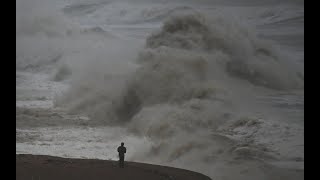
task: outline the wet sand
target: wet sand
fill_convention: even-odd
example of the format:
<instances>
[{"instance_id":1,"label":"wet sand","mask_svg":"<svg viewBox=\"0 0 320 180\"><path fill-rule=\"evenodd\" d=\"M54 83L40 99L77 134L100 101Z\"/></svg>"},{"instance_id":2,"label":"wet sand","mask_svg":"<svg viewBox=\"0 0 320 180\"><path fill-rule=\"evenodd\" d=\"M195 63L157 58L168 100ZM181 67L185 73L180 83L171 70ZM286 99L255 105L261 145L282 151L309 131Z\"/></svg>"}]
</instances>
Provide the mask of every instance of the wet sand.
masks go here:
<instances>
[{"instance_id":1,"label":"wet sand","mask_svg":"<svg viewBox=\"0 0 320 180\"><path fill-rule=\"evenodd\" d=\"M170 167L134 162L126 162L125 168L118 168L118 161L90 159L78 159L64 158L42 155L16 154L16 180L25 179L36 180L55 180L59 179L61 180L65 179L72 180L123 180L212 180L208 177L199 173L187 170Z\"/></svg>"}]
</instances>

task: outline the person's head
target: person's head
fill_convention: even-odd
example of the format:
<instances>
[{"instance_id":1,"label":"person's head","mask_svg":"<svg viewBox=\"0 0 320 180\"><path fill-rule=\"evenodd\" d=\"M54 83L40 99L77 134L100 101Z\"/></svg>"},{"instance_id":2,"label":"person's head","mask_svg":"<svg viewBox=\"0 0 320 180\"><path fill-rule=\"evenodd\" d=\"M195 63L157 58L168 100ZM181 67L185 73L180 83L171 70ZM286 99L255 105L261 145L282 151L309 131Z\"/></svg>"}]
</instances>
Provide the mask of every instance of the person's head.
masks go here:
<instances>
[{"instance_id":1,"label":"person's head","mask_svg":"<svg viewBox=\"0 0 320 180\"><path fill-rule=\"evenodd\" d=\"M124 146L124 144L125 143L121 142L121 146Z\"/></svg>"}]
</instances>

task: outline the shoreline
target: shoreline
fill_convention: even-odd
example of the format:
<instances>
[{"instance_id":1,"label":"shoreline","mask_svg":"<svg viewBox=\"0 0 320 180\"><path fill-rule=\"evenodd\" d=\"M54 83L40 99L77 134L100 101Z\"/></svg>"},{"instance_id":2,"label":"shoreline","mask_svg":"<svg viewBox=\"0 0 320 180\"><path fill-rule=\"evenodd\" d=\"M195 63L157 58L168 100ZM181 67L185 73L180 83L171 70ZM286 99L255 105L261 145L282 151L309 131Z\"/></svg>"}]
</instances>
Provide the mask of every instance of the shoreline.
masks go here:
<instances>
[{"instance_id":1,"label":"shoreline","mask_svg":"<svg viewBox=\"0 0 320 180\"><path fill-rule=\"evenodd\" d=\"M109 160L90 159L70 158L66 158L44 155L20 154L16 154L16 180L22 179L45 180L57 179L80 180L91 179L89 180L100 179L125 180L129 179L150 180L150 179L155 180L212 180L209 177L200 173L188 170L165 166L150 164L135 162L125 162L125 168L119 168L117 161Z\"/></svg>"}]
</instances>

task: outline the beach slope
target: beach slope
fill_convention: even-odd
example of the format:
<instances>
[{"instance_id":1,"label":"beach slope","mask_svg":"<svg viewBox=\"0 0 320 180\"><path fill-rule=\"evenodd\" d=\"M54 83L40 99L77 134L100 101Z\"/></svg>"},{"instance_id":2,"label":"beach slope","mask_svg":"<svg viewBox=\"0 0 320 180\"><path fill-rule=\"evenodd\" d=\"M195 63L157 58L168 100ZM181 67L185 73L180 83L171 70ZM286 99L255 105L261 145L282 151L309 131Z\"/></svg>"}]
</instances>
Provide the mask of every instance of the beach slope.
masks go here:
<instances>
[{"instance_id":1,"label":"beach slope","mask_svg":"<svg viewBox=\"0 0 320 180\"><path fill-rule=\"evenodd\" d=\"M202 174L187 170L170 167L134 162L126 162L125 168L118 168L118 161L90 159L77 159L65 158L42 155L16 154L16 179L48 180L64 179L73 180L101 180L138 180L189 180L210 180L210 178Z\"/></svg>"}]
</instances>

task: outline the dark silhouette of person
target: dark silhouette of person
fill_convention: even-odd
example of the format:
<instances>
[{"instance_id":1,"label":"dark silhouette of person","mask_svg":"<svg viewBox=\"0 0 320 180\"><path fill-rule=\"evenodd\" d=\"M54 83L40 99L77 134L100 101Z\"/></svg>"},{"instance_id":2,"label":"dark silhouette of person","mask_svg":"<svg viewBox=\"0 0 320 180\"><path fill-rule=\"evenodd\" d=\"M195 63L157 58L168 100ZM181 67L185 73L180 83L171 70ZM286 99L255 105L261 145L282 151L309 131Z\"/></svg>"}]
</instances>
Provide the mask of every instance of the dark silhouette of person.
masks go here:
<instances>
[{"instance_id":1,"label":"dark silhouette of person","mask_svg":"<svg viewBox=\"0 0 320 180\"><path fill-rule=\"evenodd\" d=\"M118 147L117 150L119 154L119 166L120 168L124 168L124 159L126 151L126 147L124 147L124 143L122 141L121 146Z\"/></svg>"}]
</instances>

